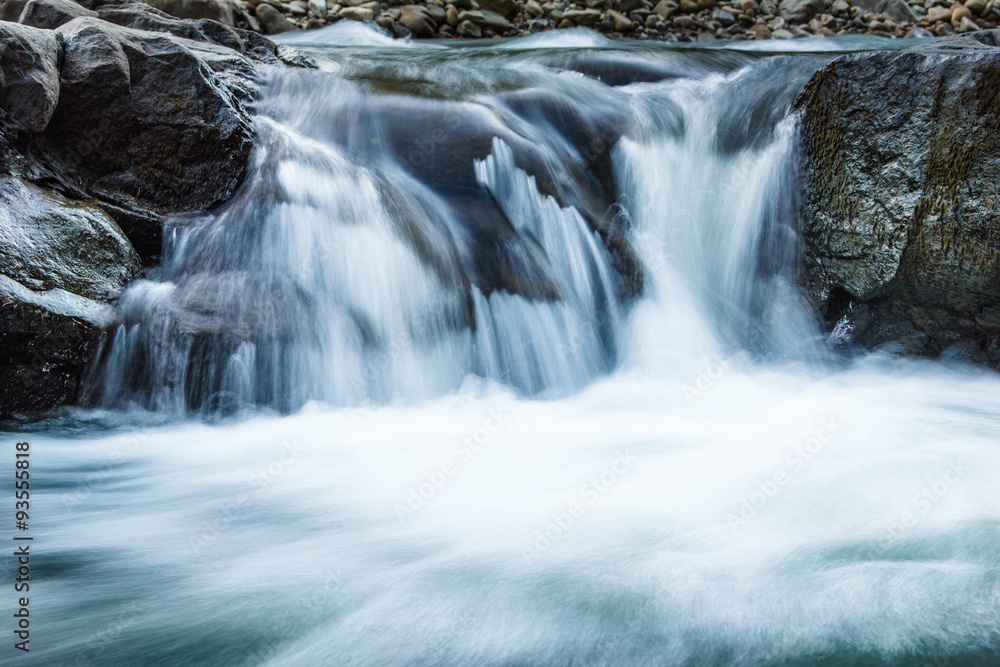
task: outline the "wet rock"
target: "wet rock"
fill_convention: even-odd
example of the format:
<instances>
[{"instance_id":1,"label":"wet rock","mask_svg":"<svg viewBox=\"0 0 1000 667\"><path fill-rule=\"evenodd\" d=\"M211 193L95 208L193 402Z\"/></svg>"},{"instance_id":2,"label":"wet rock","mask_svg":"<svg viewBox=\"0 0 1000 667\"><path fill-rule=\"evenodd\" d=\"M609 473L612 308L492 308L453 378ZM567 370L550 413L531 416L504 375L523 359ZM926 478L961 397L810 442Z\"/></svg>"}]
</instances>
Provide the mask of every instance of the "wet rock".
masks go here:
<instances>
[{"instance_id":1,"label":"wet rock","mask_svg":"<svg viewBox=\"0 0 1000 667\"><path fill-rule=\"evenodd\" d=\"M52 172L60 175L64 191L93 196L123 211L134 211L136 216L112 214L143 254L155 254L160 234L159 214L209 208L229 198L243 179L252 146L253 126L244 106L198 54L169 35L132 30L91 18L76 19L58 29L64 42L59 102L45 132L34 139L33 151ZM217 47L215 52L200 52L204 57L226 57L252 71L252 64L240 55Z\"/></svg>"},{"instance_id":2,"label":"wet rock","mask_svg":"<svg viewBox=\"0 0 1000 667\"><path fill-rule=\"evenodd\" d=\"M0 101L0 105L5 121L16 128L33 132L41 132L46 128L55 110L59 94L59 79L58 66L60 55L60 47L55 33L11 23L0 23Z\"/></svg>"},{"instance_id":3,"label":"wet rock","mask_svg":"<svg viewBox=\"0 0 1000 667\"><path fill-rule=\"evenodd\" d=\"M234 2L230 0L142 0L147 4L173 17L184 19L211 19L229 26L235 26L239 10Z\"/></svg>"},{"instance_id":4,"label":"wet rock","mask_svg":"<svg viewBox=\"0 0 1000 667\"><path fill-rule=\"evenodd\" d=\"M85 16L96 17L96 13L85 8L72 0L29 0L24 6L23 10L18 19L19 23L39 28L53 29L70 21L75 18Z\"/></svg>"},{"instance_id":5,"label":"wet rock","mask_svg":"<svg viewBox=\"0 0 1000 667\"><path fill-rule=\"evenodd\" d=\"M867 348L893 344L910 353L936 354L959 339L980 346L993 364L1000 362L1000 322L991 315L1000 307L1000 164L1000 110L993 99L1000 82L1000 32L982 31L895 53L881 52L844 56L832 62L812 79L795 104L802 114L803 186L803 217L810 291L830 325L839 322L855 342Z\"/></svg>"},{"instance_id":6,"label":"wet rock","mask_svg":"<svg viewBox=\"0 0 1000 667\"><path fill-rule=\"evenodd\" d=\"M0 417L51 409L76 400L85 368L95 352L102 328L111 316L105 300L115 296L141 271L138 256L113 220L91 204L69 201L59 195L7 176L0 178Z\"/></svg>"},{"instance_id":7,"label":"wet rock","mask_svg":"<svg viewBox=\"0 0 1000 667\"><path fill-rule=\"evenodd\" d=\"M141 268L139 258L117 224L102 210L92 205L67 200L57 194L8 176L0 178L0 273L16 280L29 289L43 291L60 288L91 299L105 300L118 294L130 280L137 276Z\"/></svg>"}]
</instances>

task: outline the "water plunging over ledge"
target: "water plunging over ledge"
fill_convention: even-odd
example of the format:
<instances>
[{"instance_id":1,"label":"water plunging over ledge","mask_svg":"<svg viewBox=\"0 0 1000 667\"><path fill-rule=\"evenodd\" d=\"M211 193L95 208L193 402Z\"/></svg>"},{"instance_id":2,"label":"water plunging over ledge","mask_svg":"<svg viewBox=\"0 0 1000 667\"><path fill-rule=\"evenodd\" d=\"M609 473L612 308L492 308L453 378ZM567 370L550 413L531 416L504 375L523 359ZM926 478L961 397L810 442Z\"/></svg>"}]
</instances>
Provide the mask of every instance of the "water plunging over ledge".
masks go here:
<instances>
[{"instance_id":1,"label":"water plunging over ledge","mask_svg":"<svg viewBox=\"0 0 1000 667\"><path fill-rule=\"evenodd\" d=\"M37 645L24 664L397 665L977 665L996 663L1000 638L1000 378L981 369L871 356L848 363L831 357L798 287L800 252L796 215L796 124L785 112L799 87L837 48L868 48L872 45L796 39L798 54L620 45L575 32L460 48L392 42L350 25L313 34L322 72L275 73L258 104L258 143L250 176L238 197L215 214L176 221L167 233L163 263L120 299L121 325L101 351L89 407L32 427L32 468L46 492L37 494L39 559Z\"/></svg>"}]
</instances>

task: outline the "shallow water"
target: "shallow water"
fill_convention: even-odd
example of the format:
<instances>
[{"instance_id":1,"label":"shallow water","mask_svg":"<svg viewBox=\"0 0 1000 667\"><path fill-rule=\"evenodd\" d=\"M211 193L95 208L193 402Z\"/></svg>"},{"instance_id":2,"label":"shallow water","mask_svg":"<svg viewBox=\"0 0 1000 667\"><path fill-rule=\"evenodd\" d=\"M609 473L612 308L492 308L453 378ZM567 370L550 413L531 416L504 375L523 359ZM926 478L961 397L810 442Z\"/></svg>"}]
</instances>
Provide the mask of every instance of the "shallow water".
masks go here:
<instances>
[{"instance_id":1,"label":"shallow water","mask_svg":"<svg viewBox=\"0 0 1000 667\"><path fill-rule=\"evenodd\" d=\"M123 337L102 368L99 408L71 410L0 438L32 442L32 651L16 662L41 665L981 665L1000 662L1000 375L955 363L833 357L795 285L794 120L783 117L798 84L833 54L871 44L809 42L812 54L773 58L734 51L612 45L587 33L537 37L482 47L381 43L370 31L326 34L322 79L276 80L262 106L269 149L254 183L283 188L282 208L252 186L230 211L178 230L164 268L123 298ZM488 107L494 94L547 85L579 108L624 111L630 120L612 155L617 199L646 278L638 298L617 297L613 268L577 211L541 196L500 143L474 167L476 182L503 207L517 234L539 242L561 297L553 301L473 288L470 321L447 313L466 283L434 270L393 232L395 213L364 198L389 186L448 211L453 202L397 166L400 154L363 152L328 118L402 90L432 106L462 100ZM273 349L254 343L209 347L195 358L170 318L181 318L173 294L239 273L234 291L284 276L307 298L317 337L283 331ZM262 296L222 315L258 333L286 323L288 299ZM599 63L616 76L637 70L684 74L612 88L578 72ZM191 377L175 370L192 359L221 368L202 396L176 388ZM571 149L526 122L514 127L570 165ZM460 231L455 235L454 275L477 276ZM298 360L261 381L262 358ZM371 138L381 116L351 125L352 137ZM351 337L360 310L374 334ZM248 227L267 240L225 236ZM12 475L12 454L0 462L0 476Z\"/></svg>"}]
</instances>

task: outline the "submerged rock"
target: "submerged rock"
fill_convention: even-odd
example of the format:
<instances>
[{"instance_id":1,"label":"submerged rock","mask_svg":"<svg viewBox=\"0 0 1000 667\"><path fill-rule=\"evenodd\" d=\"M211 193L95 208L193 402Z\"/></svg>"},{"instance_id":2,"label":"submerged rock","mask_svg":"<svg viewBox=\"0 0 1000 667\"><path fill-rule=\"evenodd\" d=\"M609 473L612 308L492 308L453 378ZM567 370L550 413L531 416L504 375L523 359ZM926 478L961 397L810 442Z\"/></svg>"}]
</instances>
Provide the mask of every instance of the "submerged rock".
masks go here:
<instances>
[{"instance_id":1,"label":"submerged rock","mask_svg":"<svg viewBox=\"0 0 1000 667\"><path fill-rule=\"evenodd\" d=\"M984 31L894 53L882 52L849 55L834 60L811 80L795 104L802 114L803 186L803 219L810 291L829 323L868 349L885 346L904 352L934 355L957 343L967 348L974 359L1000 363L1000 166L1000 109L995 100L1000 85L1000 31Z\"/></svg>"}]
</instances>

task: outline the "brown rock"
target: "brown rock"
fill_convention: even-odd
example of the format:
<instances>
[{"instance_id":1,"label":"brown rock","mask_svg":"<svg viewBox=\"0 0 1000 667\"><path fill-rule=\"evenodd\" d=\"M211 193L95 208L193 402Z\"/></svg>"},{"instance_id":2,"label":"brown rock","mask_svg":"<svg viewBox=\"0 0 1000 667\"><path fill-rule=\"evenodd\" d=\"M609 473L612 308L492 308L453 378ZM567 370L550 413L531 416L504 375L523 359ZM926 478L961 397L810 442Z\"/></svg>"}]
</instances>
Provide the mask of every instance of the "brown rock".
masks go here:
<instances>
[{"instance_id":1,"label":"brown rock","mask_svg":"<svg viewBox=\"0 0 1000 667\"><path fill-rule=\"evenodd\" d=\"M614 30L617 32L627 32L632 30L632 22L630 19L619 12L611 9L606 15L612 20Z\"/></svg>"},{"instance_id":2,"label":"brown rock","mask_svg":"<svg viewBox=\"0 0 1000 667\"><path fill-rule=\"evenodd\" d=\"M929 9L927 15L927 20L931 23L935 23L944 20L951 21L952 9L949 7L944 7L936 6Z\"/></svg>"},{"instance_id":3,"label":"brown rock","mask_svg":"<svg viewBox=\"0 0 1000 667\"><path fill-rule=\"evenodd\" d=\"M265 34L272 35L278 34L296 29L279 11L272 6L266 3L260 3L255 9L255 14L261 25L262 30Z\"/></svg>"},{"instance_id":4,"label":"brown rock","mask_svg":"<svg viewBox=\"0 0 1000 667\"><path fill-rule=\"evenodd\" d=\"M419 38L430 38L434 36L437 30L437 25L425 6L419 5L404 5L401 9L401 14L398 22L409 29L414 37Z\"/></svg>"},{"instance_id":5,"label":"brown rock","mask_svg":"<svg viewBox=\"0 0 1000 667\"><path fill-rule=\"evenodd\" d=\"M951 22L957 28L962 21L963 18L972 18L972 11L963 5L957 5L952 9Z\"/></svg>"},{"instance_id":6,"label":"brown rock","mask_svg":"<svg viewBox=\"0 0 1000 667\"><path fill-rule=\"evenodd\" d=\"M771 39L771 31L766 25L762 24L755 24L749 28L749 32L754 35L755 39Z\"/></svg>"}]
</instances>

